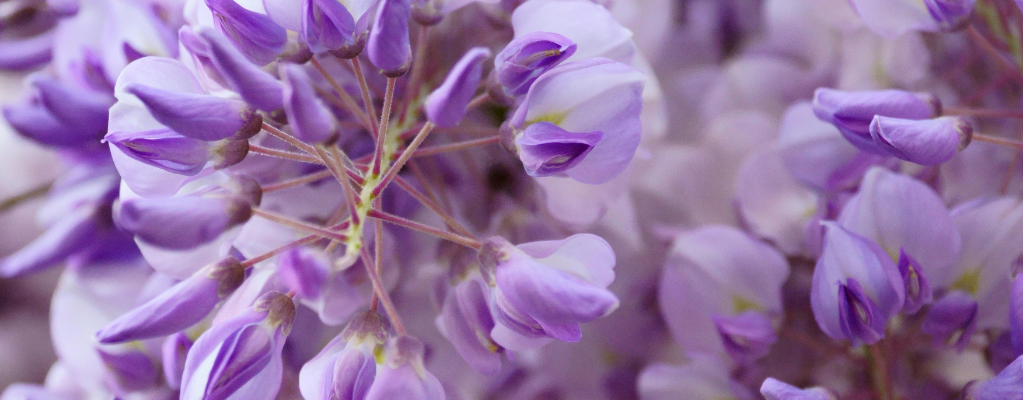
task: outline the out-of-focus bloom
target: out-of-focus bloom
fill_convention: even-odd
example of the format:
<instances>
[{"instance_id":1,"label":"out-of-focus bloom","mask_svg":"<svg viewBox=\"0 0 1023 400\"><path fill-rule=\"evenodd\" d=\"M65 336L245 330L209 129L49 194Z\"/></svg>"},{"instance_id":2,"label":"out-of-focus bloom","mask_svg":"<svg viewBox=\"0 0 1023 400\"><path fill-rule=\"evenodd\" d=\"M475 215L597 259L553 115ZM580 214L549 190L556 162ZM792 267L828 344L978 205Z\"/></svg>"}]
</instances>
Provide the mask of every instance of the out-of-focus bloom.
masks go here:
<instances>
[{"instance_id":1,"label":"out-of-focus bloom","mask_svg":"<svg viewBox=\"0 0 1023 400\"><path fill-rule=\"evenodd\" d=\"M902 309L905 297L905 287L896 265L880 246L866 238L852 232L833 222L823 222L825 229L823 251L814 270L813 283L810 299L815 318L822 331L834 339L847 339L856 344L872 344L883 338L887 321Z\"/></svg>"},{"instance_id":2,"label":"out-of-focus bloom","mask_svg":"<svg viewBox=\"0 0 1023 400\"><path fill-rule=\"evenodd\" d=\"M1018 400L1023 399L1023 355L1006 367L996 376L988 380L980 382L973 382L969 384L963 389L961 399L966 400Z\"/></svg>"},{"instance_id":3,"label":"out-of-focus bloom","mask_svg":"<svg viewBox=\"0 0 1023 400\"><path fill-rule=\"evenodd\" d=\"M926 318L921 326L921 331L932 336L936 344L947 343L961 351L969 344L972 335L976 328L978 304L971 296L961 291L957 290L946 294L931 307Z\"/></svg>"},{"instance_id":4,"label":"out-of-focus bloom","mask_svg":"<svg viewBox=\"0 0 1023 400\"><path fill-rule=\"evenodd\" d=\"M954 29L962 26L972 13L976 0L852 0L850 2L865 24L875 32L889 39L895 39L901 35L911 31L935 32L942 29L947 30Z\"/></svg>"},{"instance_id":5,"label":"out-of-focus bloom","mask_svg":"<svg viewBox=\"0 0 1023 400\"><path fill-rule=\"evenodd\" d=\"M687 351L708 352L731 356L737 363L750 363L766 354L776 338L772 320L782 315L781 285L788 277L789 267L783 255L769 246L754 239L734 228L723 226L708 226L683 234L674 240L660 282L658 297L662 314L673 336Z\"/></svg>"},{"instance_id":6,"label":"out-of-focus bloom","mask_svg":"<svg viewBox=\"0 0 1023 400\"><path fill-rule=\"evenodd\" d=\"M501 347L489 336L495 327L494 318L491 314L486 283L477 275L463 280L449 289L436 323L464 360L477 371L489 375L496 375L501 369Z\"/></svg>"},{"instance_id":7,"label":"out-of-focus bloom","mask_svg":"<svg viewBox=\"0 0 1023 400\"><path fill-rule=\"evenodd\" d=\"M398 399L421 400L445 400L445 391L438 379L423 367L423 358L425 349L421 341L413 337L403 335L390 339L383 348L380 361L377 365L374 381L365 395L365 400L383 400Z\"/></svg>"},{"instance_id":8,"label":"out-of-focus bloom","mask_svg":"<svg viewBox=\"0 0 1023 400\"><path fill-rule=\"evenodd\" d=\"M325 346L321 352L303 366L299 375L299 387L305 399L321 400L340 399L363 400L375 381L378 368L376 358L377 351L382 351L388 337L386 323L380 315L373 312L366 312L355 316L342 333Z\"/></svg>"},{"instance_id":9,"label":"out-of-focus bloom","mask_svg":"<svg viewBox=\"0 0 1023 400\"><path fill-rule=\"evenodd\" d=\"M640 397L645 400L705 399L750 399L754 398L751 392L731 379L728 366L718 358L697 353L689 355L687 363L678 366L659 363L648 366L639 375L637 384Z\"/></svg>"}]
</instances>

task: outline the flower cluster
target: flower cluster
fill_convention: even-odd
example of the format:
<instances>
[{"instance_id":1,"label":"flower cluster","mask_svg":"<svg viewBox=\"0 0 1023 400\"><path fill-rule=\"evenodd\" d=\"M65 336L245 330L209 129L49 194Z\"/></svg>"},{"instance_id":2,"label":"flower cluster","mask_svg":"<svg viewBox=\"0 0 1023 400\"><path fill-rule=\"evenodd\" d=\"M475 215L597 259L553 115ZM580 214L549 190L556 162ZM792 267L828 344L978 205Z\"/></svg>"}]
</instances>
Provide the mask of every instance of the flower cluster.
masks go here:
<instances>
[{"instance_id":1,"label":"flower cluster","mask_svg":"<svg viewBox=\"0 0 1023 400\"><path fill-rule=\"evenodd\" d=\"M57 358L42 384L10 384L0 399L274 400L643 399L745 400L954 398L1023 399L1023 234L1023 178L1016 172L1021 157L1019 88L1023 83L1023 5L1004 0L339 0L8 0L0 6L0 68L27 73L23 98L2 107L2 117L22 138L53 151L64 171L55 181L0 204L0 212L45 195L36 217L45 232L0 260L0 277L15 278L62 266L50 307L50 331Z\"/></svg>"}]
</instances>

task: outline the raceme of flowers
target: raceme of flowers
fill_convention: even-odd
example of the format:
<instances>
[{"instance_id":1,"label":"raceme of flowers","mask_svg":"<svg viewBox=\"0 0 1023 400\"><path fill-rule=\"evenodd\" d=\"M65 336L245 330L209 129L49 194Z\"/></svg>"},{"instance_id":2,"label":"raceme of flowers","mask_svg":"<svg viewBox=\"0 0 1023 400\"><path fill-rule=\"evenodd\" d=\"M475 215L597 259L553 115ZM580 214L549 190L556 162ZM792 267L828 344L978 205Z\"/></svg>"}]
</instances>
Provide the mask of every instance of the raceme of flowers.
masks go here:
<instances>
[{"instance_id":1,"label":"raceme of flowers","mask_svg":"<svg viewBox=\"0 0 1023 400\"><path fill-rule=\"evenodd\" d=\"M2 107L3 118L20 136L55 153L63 168L36 214L44 233L0 261L0 277L11 278L62 268L50 308L50 332L57 359L43 383L7 386L2 400L180 399L184 400L571 399L932 399L1023 399L1023 280L1016 278L1023 255L1023 178L1016 172L1023 150L1019 89L1023 82L1023 6L1007 0L614 0L8 0L0 4L0 68L26 73L24 97ZM32 196L28 193L0 206L0 212Z\"/></svg>"}]
</instances>

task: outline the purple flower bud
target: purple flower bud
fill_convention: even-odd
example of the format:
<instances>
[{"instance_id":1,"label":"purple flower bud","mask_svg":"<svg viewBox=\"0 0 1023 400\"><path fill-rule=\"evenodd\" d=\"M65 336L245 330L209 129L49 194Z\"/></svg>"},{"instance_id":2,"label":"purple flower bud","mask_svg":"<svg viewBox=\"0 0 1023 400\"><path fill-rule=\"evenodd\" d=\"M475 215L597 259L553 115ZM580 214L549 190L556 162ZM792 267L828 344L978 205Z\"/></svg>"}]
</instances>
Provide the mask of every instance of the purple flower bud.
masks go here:
<instances>
[{"instance_id":1,"label":"purple flower bud","mask_svg":"<svg viewBox=\"0 0 1023 400\"><path fill-rule=\"evenodd\" d=\"M262 118L243 102L209 95L170 91L138 84L127 85L126 91L137 96L145 105L155 119L181 135L198 140L215 141L229 138L243 140L261 131Z\"/></svg>"},{"instance_id":2,"label":"purple flower bud","mask_svg":"<svg viewBox=\"0 0 1023 400\"><path fill-rule=\"evenodd\" d=\"M315 299L320 297L323 284L327 280L329 261L315 253L311 249L300 247L285 252L279 256L277 274L283 285L289 290L295 292L297 297L303 299Z\"/></svg>"},{"instance_id":3,"label":"purple flower bud","mask_svg":"<svg viewBox=\"0 0 1023 400\"><path fill-rule=\"evenodd\" d=\"M364 400L386 400L397 399L420 400L445 400L445 391L435 376L425 369L423 362L425 349L421 341L411 336L400 336L389 340L384 348L382 363L378 364L375 379Z\"/></svg>"},{"instance_id":4,"label":"purple flower bud","mask_svg":"<svg viewBox=\"0 0 1023 400\"><path fill-rule=\"evenodd\" d=\"M542 121L531 125L524 130L523 134L517 137L515 141L519 156L529 176L539 177L555 175L560 175L579 164L604 137L604 133L599 131L580 133L567 132L551 122Z\"/></svg>"},{"instance_id":5,"label":"purple flower bud","mask_svg":"<svg viewBox=\"0 0 1023 400\"><path fill-rule=\"evenodd\" d=\"M573 41L559 34L548 32L532 32L511 41L495 58L495 73L497 82L502 86L506 94L510 96L516 96L526 94L533 83L539 76L563 62L575 53L577 46Z\"/></svg>"},{"instance_id":6,"label":"purple flower bud","mask_svg":"<svg viewBox=\"0 0 1023 400\"><path fill-rule=\"evenodd\" d=\"M28 70L36 68L51 61L53 53L53 48L54 36L52 30L38 35L20 39L6 38L0 41L0 69L13 70Z\"/></svg>"},{"instance_id":7,"label":"purple flower bud","mask_svg":"<svg viewBox=\"0 0 1023 400\"><path fill-rule=\"evenodd\" d=\"M727 352L737 363L747 365L767 355L771 347L778 339L770 319L761 312L747 311L737 316L716 315L712 318Z\"/></svg>"},{"instance_id":8,"label":"purple flower bud","mask_svg":"<svg viewBox=\"0 0 1023 400\"><path fill-rule=\"evenodd\" d=\"M211 312L219 301L234 292L245 279L244 269L236 258L229 257L212 264L208 265L189 278L176 284L153 299L116 319L95 335L100 343L115 343L159 337L183 330L199 322Z\"/></svg>"},{"instance_id":9,"label":"purple flower bud","mask_svg":"<svg viewBox=\"0 0 1023 400\"><path fill-rule=\"evenodd\" d=\"M95 142L102 137L102 131L97 131L86 129L76 129L64 123L38 102L18 105L10 105L2 107L2 116L15 131L27 138L47 146L60 147L78 147Z\"/></svg>"},{"instance_id":10,"label":"purple flower bud","mask_svg":"<svg viewBox=\"0 0 1023 400\"><path fill-rule=\"evenodd\" d=\"M281 386L283 371L282 350L295 318L295 306L290 297L277 292L271 292L260 296L250 308L238 315L213 326L199 337L188 353L182 381L181 400L270 400L275 399Z\"/></svg>"},{"instance_id":11,"label":"purple flower bud","mask_svg":"<svg viewBox=\"0 0 1023 400\"><path fill-rule=\"evenodd\" d=\"M870 132L875 144L897 158L923 165L934 165L944 163L969 144L972 138L973 130L972 124L963 117L941 117L933 119L922 120L906 119L876 116L871 123Z\"/></svg>"},{"instance_id":12,"label":"purple flower bud","mask_svg":"<svg viewBox=\"0 0 1023 400\"><path fill-rule=\"evenodd\" d=\"M373 311L367 311L355 316L342 333L325 346L322 351L303 366L299 375L299 388L303 397L309 400L364 400L377 374L375 354L387 340L387 326L383 317Z\"/></svg>"},{"instance_id":13,"label":"purple flower bud","mask_svg":"<svg viewBox=\"0 0 1023 400\"><path fill-rule=\"evenodd\" d=\"M973 11L976 0L923 0L929 13L943 30L953 30L963 27L968 21Z\"/></svg>"},{"instance_id":14,"label":"purple flower bud","mask_svg":"<svg viewBox=\"0 0 1023 400\"><path fill-rule=\"evenodd\" d=\"M114 380L113 384L121 391L128 392L142 390L156 386L160 381L160 374L154 361L143 351L135 349L119 352L106 351L102 348L97 348L99 357L111 372Z\"/></svg>"},{"instance_id":15,"label":"purple flower bud","mask_svg":"<svg viewBox=\"0 0 1023 400\"><path fill-rule=\"evenodd\" d=\"M936 345L947 344L960 351L964 350L969 343L977 326L977 318L978 304L971 296L964 292L956 290L946 294L932 305L921 327L921 331L931 336Z\"/></svg>"},{"instance_id":16,"label":"purple flower bud","mask_svg":"<svg viewBox=\"0 0 1023 400\"><path fill-rule=\"evenodd\" d=\"M266 65L273 61L281 54L287 41L287 31L267 16L244 8L233 0L204 0L214 16L214 25L226 36L232 40L239 50L243 53L253 62L259 65Z\"/></svg>"},{"instance_id":17,"label":"purple flower bud","mask_svg":"<svg viewBox=\"0 0 1023 400\"><path fill-rule=\"evenodd\" d=\"M32 85L37 89L40 103L55 117L66 126L72 127L77 136L95 138L101 136L106 131L108 118L108 110L114 102L114 98L107 93L99 92L75 87L50 78L41 77L32 80Z\"/></svg>"},{"instance_id":18,"label":"purple flower bud","mask_svg":"<svg viewBox=\"0 0 1023 400\"><path fill-rule=\"evenodd\" d=\"M482 63L491 56L490 50L482 47L474 47L465 53L459 61L454 65L442 84L428 96L425 102L424 107L428 120L439 127L450 127L459 123L466 113L467 107L476 91L482 78Z\"/></svg>"},{"instance_id":19,"label":"purple flower bud","mask_svg":"<svg viewBox=\"0 0 1023 400\"><path fill-rule=\"evenodd\" d=\"M760 393L768 400L835 400L838 398L828 390L821 388L800 389L788 384L773 378L767 378L763 383L760 389Z\"/></svg>"},{"instance_id":20,"label":"purple flower bud","mask_svg":"<svg viewBox=\"0 0 1023 400\"><path fill-rule=\"evenodd\" d=\"M981 382L971 382L963 389L961 399L964 400L1023 400L1023 355L1014 361L1005 368L996 376L988 380Z\"/></svg>"},{"instance_id":21,"label":"purple flower bud","mask_svg":"<svg viewBox=\"0 0 1023 400\"><path fill-rule=\"evenodd\" d=\"M294 136L304 142L317 144L331 141L337 138L337 127L333 115L330 111L317 96L306 71L300 65L289 64L281 66L281 74L284 85L284 109L293 132Z\"/></svg>"},{"instance_id":22,"label":"purple flower bud","mask_svg":"<svg viewBox=\"0 0 1023 400\"><path fill-rule=\"evenodd\" d=\"M813 108L815 114L819 119L834 124L846 139L861 150L880 155L888 155L888 152L871 138L870 126L875 116L879 116L909 119L924 119L933 118L940 113L940 102L932 95L925 93L915 93L897 90L867 91L849 92L819 87L814 93Z\"/></svg>"},{"instance_id":23,"label":"purple flower bud","mask_svg":"<svg viewBox=\"0 0 1023 400\"><path fill-rule=\"evenodd\" d=\"M810 300L815 318L823 332L834 339L850 339L855 345L872 344L884 337L884 329L888 319L898 313L903 307L905 286L896 265L880 246L870 240L849 231L833 222L822 222L826 229L822 254L815 267Z\"/></svg>"},{"instance_id":24,"label":"purple flower bud","mask_svg":"<svg viewBox=\"0 0 1023 400\"><path fill-rule=\"evenodd\" d=\"M272 112L282 107L283 89L281 82L249 61L231 42L217 31L210 29L199 30L199 36L208 43L209 57L211 61L216 67L220 75L233 90L237 92L244 101L265 112Z\"/></svg>"},{"instance_id":25,"label":"purple flower bud","mask_svg":"<svg viewBox=\"0 0 1023 400\"><path fill-rule=\"evenodd\" d=\"M437 324L443 327L442 331L465 361L476 370L487 375L496 375L501 369L501 348L489 335L495 325L487 300L486 284L478 277L463 280L448 291Z\"/></svg>"},{"instance_id":26,"label":"purple flower bud","mask_svg":"<svg viewBox=\"0 0 1023 400\"><path fill-rule=\"evenodd\" d=\"M552 338L573 343L581 339L580 324L608 315L618 307L619 299L607 289L614 278L615 255L609 244L598 236L587 234L577 234L563 240L534 242L514 246L501 237L488 239L478 253L485 279L491 287L491 306L496 320L514 332L530 338Z\"/></svg>"},{"instance_id":27,"label":"purple flower bud","mask_svg":"<svg viewBox=\"0 0 1023 400\"><path fill-rule=\"evenodd\" d=\"M91 248L97 239L102 240L100 220L97 214L101 209L94 207L84 207L74 211L57 222L36 239L16 252L0 260L0 277L9 278L33 273L58 264L70 256Z\"/></svg>"},{"instance_id":28,"label":"purple flower bud","mask_svg":"<svg viewBox=\"0 0 1023 400\"><path fill-rule=\"evenodd\" d=\"M355 28L355 22L352 16L341 2L334 0L302 0L302 28L301 35L311 51L315 54L335 50L349 48L355 45L353 35Z\"/></svg>"},{"instance_id":29,"label":"purple flower bud","mask_svg":"<svg viewBox=\"0 0 1023 400\"><path fill-rule=\"evenodd\" d=\"M368 39L367 48L369 58L373 65L380 69L385 76L394 78L405 74L411 66L412 56L409 38L408 20L410 13L410 0L381 0L378 7Z\"/></svg>"},{"instance_id":30,"label":"purple flower bud","mask_svg":"<svg viewBox=\"0 0 1023 400\"><path fill-rule=\"evenodd\" d=\"M924 304L930 304L933 300L933 294L929 281L925 275L920 263L911 256L906 253L905 249L900 249L900 252L897 266L905 284L905 303L903 307L903 312L910 314L915 314Z\"/></svg>"},{"instance_id":31,"label":"purple flower bud","mask_svg":"<svg viewBox=\"0 0 1023 400\"><path fill-rule=\"evenodd\" d=\"M167 128L136 132L111 132L105 136L104 140L120 149L123 153L134 159L167 171L182 175L193 176L199 173L209 161L211 153L210 146L207 142L183 136Z\"/></svg>"},{"instance_id":32,"label":"purple flower bud","mask_svg":"<svg viewBox=\"0 0 1023 400\"><path fill-rule=\"evenodd\" d=\"M237 196L225 196L207 197L195 195L161 198L142 198L123 200L115 210L115 221L120 228L134 234L140 240L159 247L178 250L189 249L212 241L229 228L247 221L251 216L251 203L245 199Z\"/></svg>"},{"instance_id":33,"label":"purple flower bud","mask_svg":"<svg viewBox=\"0 0 1023 400\"><path fill-rule=\"evenodd\" d=\"M180 332L171 335L166 338L162 345L162 363L165 381L170 388L176 390L181 388L181 378L184 371L186 357L194 342L189 337L186 333Z\"/></svg>"}]
</instances>

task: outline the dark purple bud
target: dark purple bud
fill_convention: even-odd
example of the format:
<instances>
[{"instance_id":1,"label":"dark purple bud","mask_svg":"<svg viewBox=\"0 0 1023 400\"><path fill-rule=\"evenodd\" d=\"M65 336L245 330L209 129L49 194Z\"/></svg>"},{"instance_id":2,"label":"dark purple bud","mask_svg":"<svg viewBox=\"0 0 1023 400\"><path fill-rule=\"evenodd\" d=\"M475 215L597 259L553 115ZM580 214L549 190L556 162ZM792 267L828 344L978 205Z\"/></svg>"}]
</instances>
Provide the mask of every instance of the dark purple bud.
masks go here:
<instances>
[{"instance_id":1,"label":"dark purple bud","mask_svg":"<svg viewBox=\"0 0 1023 400\"><path fill-rule=\"evenodd\" d=\"M355 21L350 13L341 2L334 0L303 0L302 7L302 37L312 53L317 54L329 51L341 49L354 45L353 33L355 29Z\"/></svg>"},{"instance_id":2,"label":"dark purple bud","mask_svg":"<svg viewBox=\"0 0 1023 400\"><path fill-rule=\"evenodd\" d=\"M495 73L497 82L503 87L506 95L515 96L526 94L534 81L545 72L555 67L574 54L577 47L573 41L559 34L548 32L532 32L510 42L495 58Z\"/></svg>"},{"instance_id":3,"label":"dark purple bud","mask_svg":"<svg viewBox=\"0 0 1023 400\"><path fill-rule=\"evenodd\" d=\"M199 36L208 43L209 57L218 70L220 76L225 80L229 87L238 93L244 101L262 111L271 112L282 107L283 87L277 79L254 64L248 59L220 33L211 29L205 29L199 32Z\"/></svg>"},{"instance_id":4,"label":"dark purple bud","mask_svg":"<svg viewBox=\"0 0 1023 400\"><path fill-rule=\"evenodd\" d=\"M986 381L980 382L971 382L963 388L960 399L965 400L1023 400L1023 355L1015 360L1001 371L998 375Z\"/></svg>"},{"instance_id":5,"label":"dark purple bud","mask_svg":"<svg viewBox=\"0 0 1023 400\"><path fill-rule=\"evenodd\" d=\"M962 351L969 343L977 325L977 318L978 304L972 297L964 292L956 290L948 293L932 305L921 327L921 331L931 336L937 346L944 343Z\"/></svg>"},{"instance_id":6,"label":"dark purple bud","mask_svg":"<svg viewBox=\"0 0 1023 400\"><path fill-rule=\"evenodd\" d=\"M107 351L102 348L95 349L104 363L116 380L115 385L120 389L127 392L145 389L156 386L159 382L160 374L153 360L140 350L132 349L122 352Z\"/></svg>"},{"instance_id":7,"label":"dark purple bud","mask_svg":"<svg viewBox=\"0 0 1023 400\"><path fill-rule=\"evenodd\" d=\"M186 355L194 343L185 332L180 332L171 335L166 338L162 345L162 363L165 381L170 388L176 390L181 388L181 378L184 370Z\"/></svg>"},{"instance_id":8,"label":"dark purple bud","mask_svg":"<svg viewBox=\"0 0 1023 400\"><path fill-rule=\"evenodd\" d=\"M748 365L767 355L771 347L777 340L777 336L769 318L760 312L752 311L747 311L737 316L728 316L714 315L713 321L726 350L733 360L740 364Z\"/></svg>"},{"instance_id":9,"label":"dark purple bud","mask_svg":"<svg viewBox=\"0 0 1023 400\"><path fill-rule=\"evenodd\" d=\"M1009 324L1010 330L1011 346L1015 356L1023 355L1023 281L1018 274L1014 281L1009 303L1010 309L1010 315Z\"/></svg>"},{"instance_id":10,"label":"dark purple bud","mask_svg":"<svg viewBox=\"0 0 1023 400\"><path fill-rule=\"evenodd\" d=\"M101 227L97 217L97 209L92 207L83 207L62 218L37 238L16 252L0 260L0 277L9 278L32 273L57 265L72 255L90 249L101 236Z\"/></svg>"},{"instance_id":11,"label":"dark purple bud","mask_svg":"<svg viewBox=\"0 0 1023 400\"><path fill-rule=\"evenodd\" d=\"M944 163L969 144L972 138L973 130L972 124L963 117L944 117L922 120L906 119L876 116L870 126L870 133L875 143L881 148L897 158L923 165L934 165Z\"/></svg>"},{"instance_id":12,"label":"dark purple bud","mask_svg":"<svg viewBox=\"0 0 1023 400\"><path fill-rule=\"evenodd\" d=\"M234 292L245 279L244 268L234 257L230 257L206 266L187 279L176 284L151 300L116 319L95 335L99 343L117 343L158 337L181 331L199 322L211 312L219 301Z\"/></svg>"},{"instance_id":13,"label":"dark purple bud","mask_svg":"<svg viewBox=\"0 0 1023 400\"><path fill-rule=\"evenodd\" d=\"M113 132L104 137L105 141L115 146L128 156L134 159L155 167L180 175L193 176L199 173L210 160L211 152L211 147L207 142L182 136L168 128L138 132Z\"/></svg>"},{"instance_id":14,"label":"dark purple bud","mask_svg":"<svg viewBox=\"0 0 1023 400\"><path fill-rule=\"evenodd\" d=\"M14 38L4 38L4 40L0 40L0 69L13 70L28 70L36 68L51 61L53 52L53 45L54 39L53 30L44 33L26 38L12 39Z\"/></svg>"},{"instance_id":15,"label":"dark purple bud","mask_svg":"<svg viewBox=\"0 0 1023 400\"><path fill-rule=\"evenodd\" d=\"M904 306L902 311L907 314L915 314L924 304L930 304L933 300L933 294L927 278L924 274L921 265L911 256L906 253L904 249L900 249L900 254L897 266L904 281L906 287L905 292L906 294Z\"/></svg>"},{"instance_id":16,"label":"dark purple bud","mask_svg":"<svg viewBox=\"0 0 1023 400\"><path fill-rule=\"evenodd\" d=\"M405 74L411 66L412 55L410 46L408 22L410 11L410 0L381 0L378 7L368 39L367 48L370 61L388 77L394 78Z\"/></svg>"},{"instance_id":17,"label":"dark purple bud","mask_svg":"<svg viewBox=\"0 0 1023 400\"><path fill-rule=\"evenodd\" d=\"M475 47L465 53L448 74L441 86L434 90L425 101L424 107L428 120L439 127L449 127L458 124L467 112L467 107L474 95L482 78L482 64L491 54L490 50L482 47Z\"/></svg>"},{"instance_id":18,"label":"dark purple bud","mask_svg":"<svg viewBox=\"0 0 1023 400\"><path fill-rule=\"evenodd\" d=\"M96 142L102 137L103 132L86 129L77 129L62 122L41 104L37 103L28 103L28 104L4 106L2 110L3 117L18 133L27 138L47 146L60 147L77 147Z\"/></svg>"},{"instance_id":19,"label":"dark purple bud","mask_svg":"<svg viewBox=\"0 0 1023 400\"><path fill-rule=\"evenodd\" d=\"M204 197L192 195L188 196L163 198L139 198L122 201L115 209L115 221L120 228L133 234L140 240L162 248L181 250L193 248L212 241L229 228L247 221L251 216L251 204L243 198L232 196Z\"/></svg>"},{"instance_id":20,"label":"dark purple bud","mask_svg":"<svg viewBox=\"0 0 1023 400\"><path fill-rule=\"evenodd\" d=\"M336 139L336 124L333 116L330 111L317 96L311 84L309 76L302 66L291 64L281 66L281 73L284 84L284 109L295 137L304 142L314 144L324 143Z\"/></svg>"},{"instance_id":21,"label":"dark purple bud","mask_svg":"<svg viewBox=\"0 0 1023 400\"><path fill-rule=\"evenodd\" d=\"M976 0L923 0L930 14L943 30L953 30L961 28L967 23L972 13Z\"/></svg>"},{"instance_id":22,"label":"dark purple bud","mask_svg":"<svg viewBox=\"0 0 1023 400\"><path fill-rule=\"evenodd\" d=\"M266 65L275 60L281 54L287 41L287 31L267 16L244 8L232 0L206 0L205 2L213 14L215 26L226 36L234 42L238 49L257 65Z\"/></svg>"},{"instance_id":23,"label":"dark purple bud","mask_svg":"<svg viewBox=\"0 0 1023 400\"><path fill-rule=\"evenodd\" d=\"M480 278L464 280L450 290L446 298L440 315L439 322L443 326L445 335L465 361L476 370L487 375L493 375L500 372L502 348L494 342L490 335L495 323L488 304L486 286Z\"/></svg>"},{"instance_id":24,"label":"dark purple bud","mask_svg":"<svg viewBox=\"0 0 1023 400\"><path fill-rule=\"evenodd\" d=\"M226 139L247 139L261 130L262 118L243 102L214 96L170 91L132 83L126 90L135 95L142 101L156 120L184 136L195 139L207 141L214 141Z\"/></svg>"},{"instance_id":25,"label":"dark purple bud","mask_svg":"<svg viewBox=\"0 0 1023 400\"><path fill-rule=\"evenodd\" d=\"M327 278L330 268L329 261L315 254L313 250L304 247L300 247L287 251L279 256L277 275L281 282L289 290L295 292L297 297L304 299L315 299L320 297L322 287Z\"/></svg>"},{"instance_id":26,"label":"dark purple bud","mask_svg":"<svg viewBox=\"0 0 1023 400\"><path fill-rule=\"evenodd\" d=\"M38 91L40 103L55 117L66 126L72 127L76 131L83 131L81 135L93 138L101 137L107 128L108 110L114 103L114 98L108 94L85 89L77 88L50 78L42 78L32 79L32 84Z\"/></svg>"},{"instance_id":27,"label":"dark purple bud","mask_svg":"<svg viewBox=\"0 0 1023 400\"><path fill-rule=\"evenodd\" d=\"M867 344L872 344L884 337L884 329L887 321L886 317L872 299L865 294L857 280L853 278L849 278L846 283L839 286L839 316L843 333L848 337L852 339L854 343L858 341Z\"/></svg>"},{"instance_id":28,"label":"dark purple bud","mask_svg":"<svg viewBox=\"0 0 1023 400\"><path fill-rule=\"evenodd\" d=\"M544 121L529 125L515 141L519 157L523 164L527 173L531 176L538 177L557 175L575 166L582 161L595 145L601 141L605 135L599 131L580 133L569 132L550 122Z\"/></svg>"},{"instance_id":29,"label":"dark purple bud","mask_svg":"<svg viewBox=\"0 0 1023 400\"><path fill-rule=\"evenodd\" d=\"M813 102L813 113L821 120L835 125L847 140L861 150L880 155L890 155L887 151L879 147L872 138L870 131L870 125L876 115L907 119L924 119L933 118L940 114L941 108L940 102L934 96L927 93L916 93L897 90L867 91L848 92L825 88L820 88L815 91Z\"/></svg>"}]
</instances>

